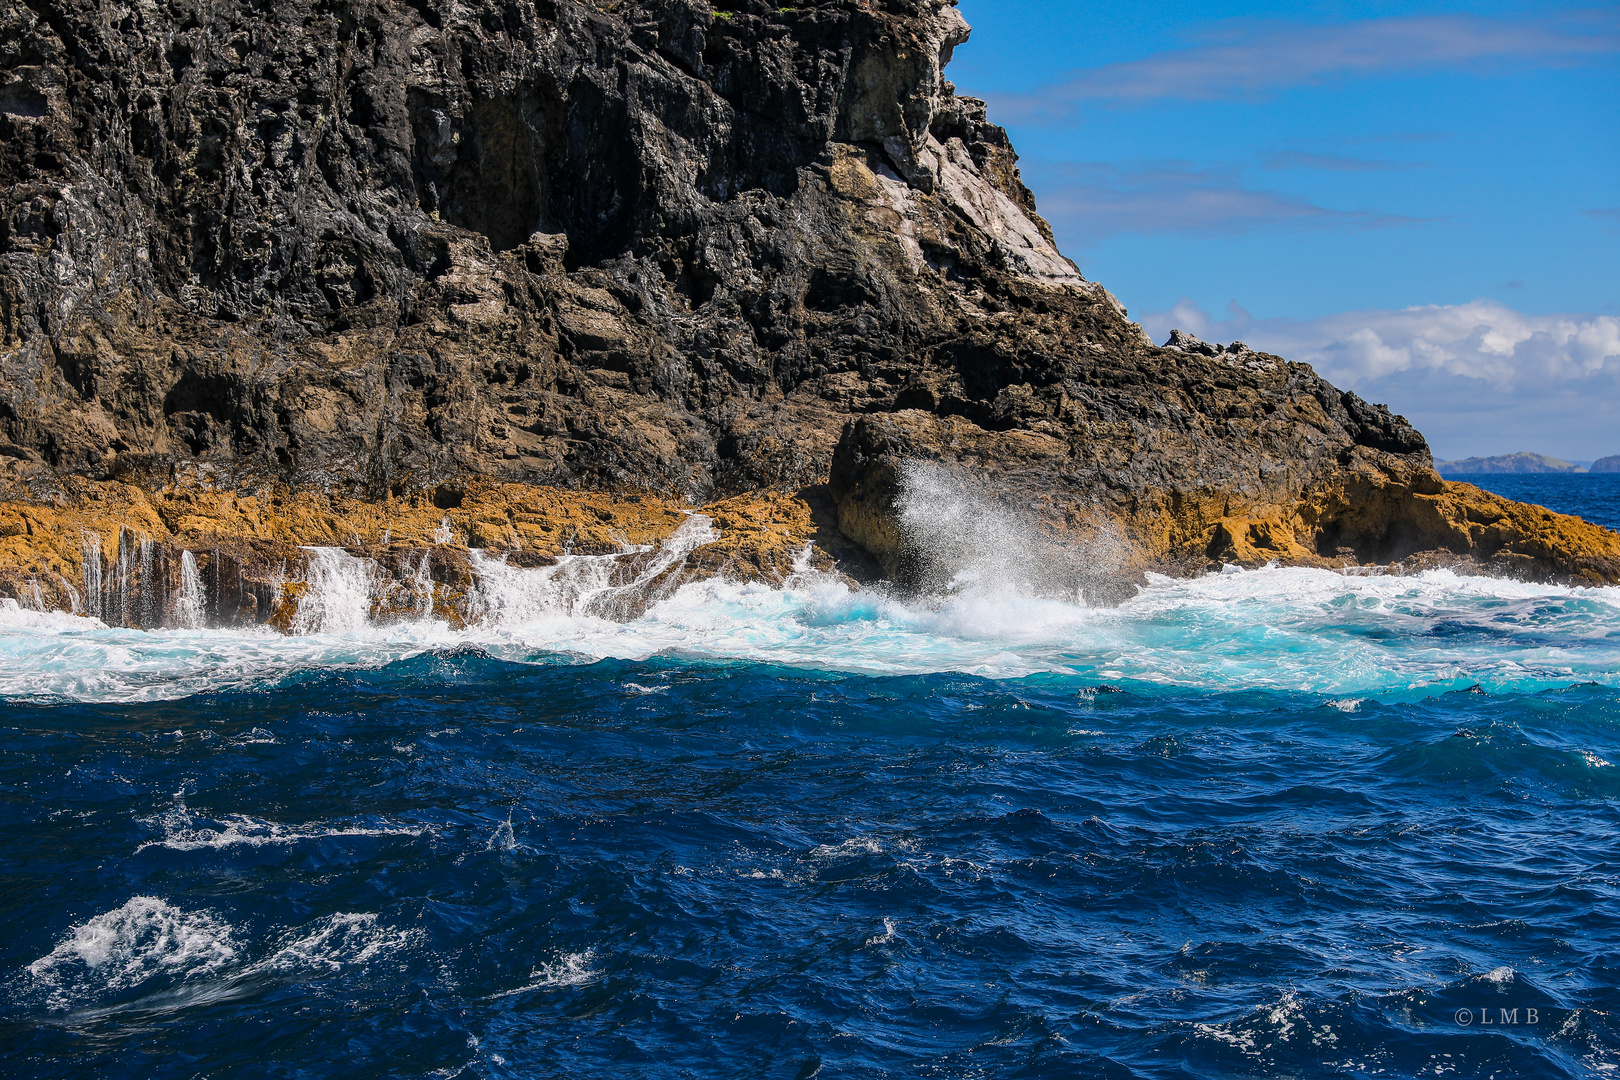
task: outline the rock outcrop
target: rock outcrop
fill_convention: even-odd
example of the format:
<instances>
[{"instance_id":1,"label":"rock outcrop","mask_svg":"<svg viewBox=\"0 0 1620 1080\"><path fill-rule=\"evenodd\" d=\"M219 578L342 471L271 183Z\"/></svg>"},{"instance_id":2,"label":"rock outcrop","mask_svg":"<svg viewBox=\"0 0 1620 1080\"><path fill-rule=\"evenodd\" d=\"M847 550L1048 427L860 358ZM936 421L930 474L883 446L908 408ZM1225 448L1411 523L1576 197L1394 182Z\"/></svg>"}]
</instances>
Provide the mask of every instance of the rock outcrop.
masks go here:
<instances>
[{"instance_id":1,"label":"rock outcrop","mask_svg":"<svg viewBox=\"0 0 1620 1080\"><path fill-rule=\"evenodd\" d=\"M311 621L311 605L301 604L311 584L334 557L360 575L373 619L436 617L457 626L477 620L487 599L480 580L515 570L553 568L550 591L555 607L600 615L627 616L683 584L718 575L781 582L810 569L876 577L878 569L838 534L824 490L737 495L696 509L651 495L598 493L485 481L441 485L397 499L370 500L276 487L231 491L195 471L161 487L62 476L50 488L0 481L0 593L30 608L92 615L114 625L135 627L269 624L285 631Z\"/></svg>"},{"instance_id":2,"label":"rock outcrop","mask_svg":"<svg viewBox=\"0 0 1620 1080\"><path fill-rule=\"evenodd\" d=\"M664 508L824 491L823 524L792 533L855 567L830 522L896 574L916 576L895 501L909 460L963 469L1052 535L1116 536L1120 581L1149 564L1194 569L1219 561L1384 562L1431 548L1543 575L1614 581L1615 539L1532 518L1437 478L1424 439L1403 420L1277 357L1180 336L1156 348L1112 297L1061 256L983 102L956 95L943 70L968 30L956 11L933 0L813 0L788 8L751 0L627 0L600 6L572 1L183 0L125 7L77 0L10 0L0 11L0 456L11 459L11 522L59 522L60 565L92 530L116 562L106 491L152 544L203 544L173 498L305 499L339 524L262 531L251 514L218 517L207 535L225 551L232 534L266 566L267 544L379 544L369 524L431 502L439 490L499 491L515 524L523 486L656 499ZM45 540L11 544L5 589L51 574Z\"/></svg>"},{"instance_id":3,"label":"rock outcrop","mask_svg":"<svg viewBox=\"0 0 1620 1080\"><path fill-rule=\"evenodd\" d=\"M1620 472L1620 455L1612 455L1596 460L1588 471L1594 473L1615 472Z\"/></svg>"}]
</instances>

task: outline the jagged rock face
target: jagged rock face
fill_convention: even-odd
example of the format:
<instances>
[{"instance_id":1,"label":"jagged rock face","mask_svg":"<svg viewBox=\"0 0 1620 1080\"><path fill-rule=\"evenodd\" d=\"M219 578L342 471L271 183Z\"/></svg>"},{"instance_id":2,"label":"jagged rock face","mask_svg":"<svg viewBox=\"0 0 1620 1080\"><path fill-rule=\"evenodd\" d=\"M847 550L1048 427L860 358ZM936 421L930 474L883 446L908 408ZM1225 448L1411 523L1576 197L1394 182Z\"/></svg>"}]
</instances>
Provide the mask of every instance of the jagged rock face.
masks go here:
<instances>
[{"instance_id":1,"label":"jagged rock face","mask_svg":"<svg viewBox=\"0 0 1620 1080\"><path fill-rule=\"evenodd\" d=\"M0 39L0 454L41 470L143 481L200 465L242 490L262 484L377 499L468 478L669 494L691 501L828 478L843 532L892 564L897 476L917 457L992 470L1004 498L1025 499L1059 525L1105 513L1134 532L1147 561L1218 557L1261 533L1316 556L1378 557L1404 545L1399 511L1377 525L1312 496L1369 475L1410 502L1437 482L1423 439L1400 418L1329 386L1302 364L1184 337L1156 349L1113 298L1061 256L1018 175L1013 149L976 100L956 97L943 69L968 32L958 13L934 0L812 0L790 8L746 0L626 0L600 8L567 0L324 2L7 0Z\"/></svg>"},{"instance_id":2,"label":"jagged rock face","mask_svg":"<svg viewBox=\"0 0 1620 1080\"><path fill-rule=\"evenodd\" d=\"M967 31L956 11L927 3L704 6L675 0L614 5L611 14L577 3L448 4L179 3L114 6L77 0L8 5L4 26L0 175L7 186L0 264L1 434L6 452L92 473L195 457L321 485L381 490L462 472L592 486L637 486L700 495L822 475L846 415L892 405L919 362L956 337L959 323L1026 298L997 299L1008 285L1069 283L1055 301L1091 315L1097 335L1134 339L1110 302L1059 255L1020 181L1004 134L943 81L942 66Z\"/></svg>"}]
</instances>

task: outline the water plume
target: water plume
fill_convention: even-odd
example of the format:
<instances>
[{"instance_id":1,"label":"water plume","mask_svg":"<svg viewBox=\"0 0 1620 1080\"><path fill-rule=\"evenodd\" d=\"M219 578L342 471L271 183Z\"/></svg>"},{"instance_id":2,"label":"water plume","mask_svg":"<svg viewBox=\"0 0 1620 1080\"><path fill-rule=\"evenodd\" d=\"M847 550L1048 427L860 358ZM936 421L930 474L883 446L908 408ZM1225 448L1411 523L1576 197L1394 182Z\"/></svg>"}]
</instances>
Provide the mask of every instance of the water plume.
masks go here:
<instances>
[{"instance_id":1,"label":"water plume","mask_svg":"<svg viewBox=\"0 0 1620 1080\"><path fill-rule=\"evenodd\" d=\"M298 600L291 628L293 634L327 634L348 632L364 628L369 620L376 566L372 560L357 557L338 547L316 547L310 549L304 589Z\"/></svg>"},{"instance_id":2,"label":"water plume","mask_svg":"<svg viewBox=\"0 0 1620 1080\"><path fill-rule=\"evenodd\" d=\"M103 563L100 534L87 530L80 533L83 557L84 612L90 618L100 619L103 614Z\"/></svg>"},{"instance_id":3,"label":"water plume","mask_svg":"<svg viewBox=\"0 0 1620 1080\"><path fill-rule=\"evenodd\" d=\"M188 550L182 552L180 559L180 587L174 606L173 626L182 629L196 629L202 627L206 605L206 600L201 579L193 553Z\"/></svg>"},{"instance_id":4,"label":"water plume","mask_svg":"<svg viewBox=\"0 0 1620 1080\"><path fill-rule=\"evenodd\" d=\"M1126 544L1109 518L1100 511L1077 523L1071 533L1059 536L1044 530L1003 495L951 468L934 462L910 461L901 470L896 512L908 554L908 583L925 594L986 593L1052 598L1081 603L1118 598L1124 574Z\"/></svg>"}]
</instances>

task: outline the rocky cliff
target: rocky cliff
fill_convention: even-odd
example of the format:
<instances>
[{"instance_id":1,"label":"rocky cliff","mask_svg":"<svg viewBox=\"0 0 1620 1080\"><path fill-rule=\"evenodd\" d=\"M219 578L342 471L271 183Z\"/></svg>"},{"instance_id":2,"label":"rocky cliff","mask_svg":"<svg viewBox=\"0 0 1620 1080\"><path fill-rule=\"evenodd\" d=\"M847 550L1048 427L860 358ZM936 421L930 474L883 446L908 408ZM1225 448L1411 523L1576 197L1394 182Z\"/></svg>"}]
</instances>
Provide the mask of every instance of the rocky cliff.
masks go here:
<instances>
[{"instance_id":1,"label":"rocky cliff","mask_svg":"<svg viewBox=\"0 0 1620 1080\"><path fill-rule=\"evenodd\" d=\"M968 28L954 9L929 0L811 0L789 8L745 0L646 0L168 1L4 0L0 62L0 443L11 500L4 589L86 573L77 536L34 541L47 515L102 536L102 558L121 559L116 507L149 506L139 534L176 552L203 544L288 545L363 542L359 507L459 511L461 493L541 486L558 493L553 516L514 495L480 528L469 510L447 542L554 558L584 491L685 506L755 493L802 493L788 535L851 567L867 553L892 576L927 577L898 500L914 462L951 469L1056 544L1108 542L1116 582L1154 565L1193 569L1222 561L1385 562L1432 549L1542 575L1613 581L1620 570L1620 538L1509 512L1477 490L1439 480L1422 437L1403 420L1280 358L1181 336L1158 348L1056 249L1001 130L943 77ZM187 531L186 505L318 505L310 517L224 512Z\"/></svg>"}]
</instances>

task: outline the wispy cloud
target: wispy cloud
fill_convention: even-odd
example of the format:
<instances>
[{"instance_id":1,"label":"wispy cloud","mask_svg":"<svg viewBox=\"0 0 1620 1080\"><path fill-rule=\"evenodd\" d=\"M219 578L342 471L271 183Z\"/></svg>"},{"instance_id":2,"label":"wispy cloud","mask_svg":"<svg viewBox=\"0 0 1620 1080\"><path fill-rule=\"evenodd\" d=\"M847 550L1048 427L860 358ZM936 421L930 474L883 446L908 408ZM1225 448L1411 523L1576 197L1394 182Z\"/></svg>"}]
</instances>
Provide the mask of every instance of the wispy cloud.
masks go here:
<instances>
[{"instance_id":1,"label":"wispy cloud","mask_svg":"<svg viewBox=\"0 0 1620 1080\"><path fill-rule=\"evenodd\" d=\"M1620 207L1613 208L1596 208L1583 210L1582 214L1596 219L1607 231L1620 231Z\"/></svg>"},{"instance_id":2,"label":"wispy cloud","mask_svg":"<svg viewBox=\"0 0 1620 1080\"><path fill-rule=\"evenodd\" d=\"M1054 119L1083 102L1142 103L1165 99L1198 100L1258 98L1289 87L1319 84L1337 79L1462 69L1488 71L1516 64L1566 65L1620 54L1620 15L1608 9L1550 13L1533 18L1501 18L1467 14L1374 18L1327 24L1249 20L1223 22L1196 33L1190 46L1078 72L1072 79L1034 94L996 98L997 113L1005 119Z\"/></svg>"},{"instance_id":3,"label":"wispy cloud","mask_svg":"<svg viewBox=\"0 0 1620 1080\"><path fill-rule=\"evenodd\" d=\"M1493 301L1339 313L1312 320L1256 319L1234 303L1218 318L1185 299L1167 311L1148 314L1141 322L1158 341L1176 327L1212 341L1243 340L1252 347L1315 365L1330 381L1388 404L1414 421L1444 457L1529 449L1586 459L1620 452L1620 318L1604 315L1529 315Z\"/></svg>"},{"instance_id":4,"label":"wispy cloud","mask_svg":"<svg viewBox=\"0 0 1620 1080\"><path fill-rule=\"evenodd\" d=\"M1272 155L1265 161L1265 168L1272 170L1298 169L1322 171L1354 172L1391 171L1426 167L1427 163L1370 159L1325 153L1316 153L1297 151L1283 151Z\"/></svg>"},{"instance_id":5,"label":"wispy cloud","mask_svg":"<svg viewBox=\"0 0 1620 1080\"><path fill-rule=\"evenodd\" d=\"M1091 242L1120 233L1153 233L1212 234L1249 232L1262 229L1339 228L1375 228L1422 222L1418 219L1368 210L1343 210L1322 206L1302 198L1246 185L1238 169L1201 167L1182 161L1122 163L1083 163L1058 166L1041 179L1040 211L1066 234Z\"/></svg>"}]
</instances>

